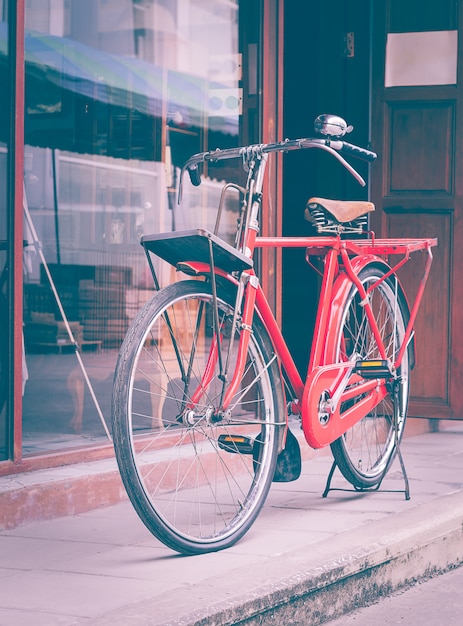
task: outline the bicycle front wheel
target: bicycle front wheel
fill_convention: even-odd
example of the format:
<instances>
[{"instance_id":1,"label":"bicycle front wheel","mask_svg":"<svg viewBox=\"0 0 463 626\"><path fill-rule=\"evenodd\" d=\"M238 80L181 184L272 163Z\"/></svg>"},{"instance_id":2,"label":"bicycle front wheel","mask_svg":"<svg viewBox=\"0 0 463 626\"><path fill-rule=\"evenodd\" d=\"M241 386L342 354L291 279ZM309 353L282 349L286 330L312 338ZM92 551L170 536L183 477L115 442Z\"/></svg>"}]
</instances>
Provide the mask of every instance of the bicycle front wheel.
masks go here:
<instances>
[{"instance_id":1,"label":"bicycle front wheel","mask_svg":"<svg viewBox=\"0 0 463 626\"><path fill-rule=\"evenodd\" d=\"M220 411L226 380L233 374L239 342L239 316L233 332L234 298L233 290L218 289L216 311L210 284L193 280L171 285L157 293L140 311L124 340L116 369L113 396L113 433L116 456L124 484L134 507L149 530L169 547L184 554L198 554L227 548L241 538L254 522L265 500L274 474L281 430L285 423L283 394L279 369L267 332L256 315L240 386L226 411Z\"/></svg>"},{"instance_id":2,"label":"bicycle front wheel","mask_svg":"<svg viewBox=\"0 0 463 626\"><path fill-rule=\"evenodd\" d=\"M409 347L405 352L400 368L397 372L397 380L388 385L388 393L378 406L331 445L333 455L340 470L346 479L355 487L361 489L370 488L378 485L386 474L394 458L403 433L407 414L409 391L409 377L411 356ZM403 341L409 317L408 306L396 277L392 276L377 284L369 296L371 307L387 357L394 364ZM337 335L336 339L337 351L335 358L336 362L349 360L356 354L356 358L368 360L381 359L379 349L357 288L353 284L343 304L339 324L335 331ZM385 266L378 264L369 264L359 274L359 279L366 290L383 278L386 271Z\"/></svg>"}]
</instances>

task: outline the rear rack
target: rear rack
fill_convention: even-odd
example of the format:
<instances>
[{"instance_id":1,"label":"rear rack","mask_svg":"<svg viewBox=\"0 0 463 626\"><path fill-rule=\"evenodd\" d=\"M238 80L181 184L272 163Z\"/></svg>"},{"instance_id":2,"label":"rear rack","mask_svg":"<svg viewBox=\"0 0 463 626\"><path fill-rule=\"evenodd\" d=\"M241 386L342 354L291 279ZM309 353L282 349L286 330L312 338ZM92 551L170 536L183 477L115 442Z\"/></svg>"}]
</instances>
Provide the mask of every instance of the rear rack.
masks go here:
<instances>
[{"instance_id":1,"label":"rear rack","mask_svg":"<svg viewBox=\"0 0 463 626\"><path fill-rule=\"evenodd\" d=\"M373 236L367 239L341 239L337 237L320 237L258 237L256 240L256 247L266 248L271 247L307 247L307 255L318 255L325 254L329 249L340 250L344 250L349 253L356 254L364 253L368 254L383 255L401 254L406 256L413 252L421 250L428 250L437 245L437 238L431 238L414 239L398 238L396 239L392 238L378 239Z\"/></svg>"}]
</instances>

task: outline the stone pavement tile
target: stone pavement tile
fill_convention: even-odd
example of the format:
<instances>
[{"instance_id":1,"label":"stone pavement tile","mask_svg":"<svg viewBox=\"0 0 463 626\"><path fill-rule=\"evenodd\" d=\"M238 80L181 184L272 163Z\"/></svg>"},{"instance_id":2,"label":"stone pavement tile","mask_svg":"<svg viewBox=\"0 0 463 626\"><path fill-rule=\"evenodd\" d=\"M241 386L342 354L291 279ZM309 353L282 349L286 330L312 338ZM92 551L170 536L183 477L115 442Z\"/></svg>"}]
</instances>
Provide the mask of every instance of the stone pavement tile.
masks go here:
<instances>
[{"instance_id":1,"label":"stone pavement tile","mask_svg":"<svg viewBox=\"0 0 463 626\"><path fill-rule=\"evenodd\" d=\"M51 540L42 538L20 537L13 536L9 537L0 537L1 568L10 568L16 570L53 569L62 568L63 564L74 558L81 558L86 555L97 554L101 555L112 547L105 544L91 543L76 541Z\"/></svg>"},{"instance_id":2,"label":"stone pavement tile","mask_svg":"<svg viewBox=\"0 0 463 626\"><path fill-rule=\"evenodd\" d=\"M415 473L421 473L422 470L429 467L450 470L457 470L461 468L463 464L463 452L458 451L451 454L432 456L419 455L419 456L414 463L414 469ZM459 476L458 472L455 476Z\"/></svg>"},{"instance_id":3,"label":"stone pavement tile","mask_svg":"<svg viewBox=\"0 0 463 626\"><path fill-rule=\"evenodd\" d=\"M291 532L298 531L304 533L310 532L324 534L338 532L347 527L351 528L384 516L387 512L380 510L376 506L368 509L359 502L347 508L344 501L341 515L335 513L338 509L339 503L333 500L329 503L324 500L323 505L306 510L299 508L297 500L293 500L288 503L284 503L279 507L274 506L269 512L265 511L259 517L258 523L262 524L269 529L278 528Z\"/></svg>"},{"instance_id":4,"label":"stone pavement tile","mask_svg":"<svg viewBox=\"0 0 463 626\"><path fill-rule=\"evenodd\" d=\"M157 548L140 546L130 546L122 547L118 546L104 551L75 558L62 562L61 571L84 574L93 576L116 577L151 581L153 585L153 592L158 593L157 584L163 589L167 586L174 588L199 583L206 579L220 575L229 570L247 567L255 561L255 553L251 552L232 550L188 557L179 555L172 551L162 554ZM55 564L47 570L52 570L60 571L59 565Z\"/></svg>"},{"instance_id":5,"label":"stone pavement tile","mask_svg":"<svg viewBox=\"0 0 463 626\"><path fill-rule=\"evenodd\" d=\"M277 488L273 485L264 505L263 511L273 506L277 507L286 506L291 507L293 502L298 501L297 508L304 510L310 510L317 507L323 500L319 491L316 492L303 489L303 481L300 479L292 483L293 489Z\"/></svg>"},{"instance_id":6,"label":"stone pavement tile","mask_svg":"<svg viewBox=\"0 0 463 626\"><path fill-rule=\"evenodd\" d=\"M11 568L5 567L0 567L0 580L3 580L1 579L6 578L12 575L12 571ZM3 625L3 624L0 620L0 625L4 626Z\"/></svg>"},{"instance_id":7,"label":"stone pavement tile","mask_svg":"<svg viewBox=\"0 0 463 626\"><path fill-rule=\"evenodd\" d=\"M348 513L358 512L359 513L373 513L378 512L385 515L394 512L410 507L405 498L405 494L401 491L402 484L397 485L389 485L394 489L390 492L385 484L384 490L368 492L359 492L351 489L346 485L339 489L334 489L329 492L326 498L319 497L308 504L304 493L295 495L280 506L284 508L297 508L314 511L318 511L322 514L333 516L341 516Z\"/></svg>"},{"instance_id":8,"label":"stone pavement tile","mask_svg":"<svg viewBox=\"0 0 463 626\"><path fill-rule=\"evenodd\" d=\"M70 615L56 614L49 612L35 611L30 611L18 609L4 609L0 608L0 626L63 626L68 625L75 621L74 617Z\"/></svg>"},{"instance_id":9,"label":"stone pavement tile","mask_svg":"<svg viewBox=\"0 0 463 626\"><path fill-rule=\"evenodd\" d=\"M171 587L161 579L154 581L104 575L92 575L58 571L37 570L32 572L21 573L2 580L0 608L6 610L45 612L71 616L75 618L92 618L131 603L161 595Z\"/></svg>"},{"instance_id":10,"label":"stone pavement tile","mask_svg":"<svg viewBox=\"0 0 463 626\"><path fill-rule=\"evenodd\" d=\"M431 456L442 454L443 449L446 455L454 452L463 451L463 425L459 428L442 430L435 433L426 433L418 436L403 439L402 444L402 450L406 450L407 455L417 451L420 455Z\"/></svg>"},{"instance_id":11,"label":"stone pavement tile","mask_svg":"<svg viewBox=\"0 0 463 626\"><path fill-rule=\"evenodd\" d=\"M463 475L456 471L454 473L450 468L431 467L423 467L419 473L419 475L415 474L410 478L410 489L411 495L426 494L429 498L433 495L443 495L456 489L460 489L463 485ZM463 466L463 459L460 468L460 473Z\"/></svg>"},{"instance_id":12,"label":"stone pavement tile","mask_svg":"<svg viewBox=\"0 0 463 626\"><path fill-rule=\"evenodd\" d=\"M125 530L138 522L140 522L142 528L144 528L139 519L138 516L132 506L128 500L128 499L113 505L98 508L85 512L85 517L89 519L102 520L106 520L111 523L116 521L118 525L122 525Z\"/></svg>"},{"instance_id":13,"label":"stone pavement tile","mask_svg":"<svg viewBox=\"0 0 463 626\"><path fill-rule=\"evenodd\" d=\"M437 459L430 458L423 455L418 458L413 464L410 463L410 468L408 472L411 484L416 483L423 483L428 484L430 489L434 489L438 488L440 493L456 484L462 485L463 481L463 477L461 474L461 467L463 467L463 455L453 455Z\"/></svg>"},{"instance_id":14,"label":"stone pavement tile","mask_svg":"<svg viewBox=\"0 0 463 626\"><path fill-rule=\"evenodd\" d=\"M420 453L418 448L414 453L407 452L404 458L409 473L415 472L420 472L423 468L432 467L458 468L461 464L463 460L463 452L457 451L443 455L441 454ZM446 449L443 446L441 450Z\"/></svg>"},{"instance_id":15,"label":"stone pavement tile","mask_svg":"<svg viewBox=\"0 0 463 626\"><path fill-rule=\"evenodd\" d=\"M250 560L250 565L270 556L277 557L298 549L302 549L311 544L316 543L329 535L325 532L295 530L291 527L287 528L283 526L267 526L258 520L248 533L234 546L228 549L227 552L232 552L252 557Z\"/></svg>"},{"instance_id":16,"label":"stone pavement tile","mask_svg":"<svg viewBox=\"0 0 463 626\"><path fill-rule=\"evenodd\" d=\"M366 506L359 500L340 499L335 501L334 496L330 505L322 509L316 510L308 522L309 527L315 530L325 530L331 533L336 533L349 528L359 527L366 523L374 521L390 515L390 511L386 508L381 508L382 502L379 500L370 506ZM399 512L399 507L396 511Z\"/></svg>"},{"instance_id":17,"label":"stone pavement tile","mask_svg":"<svg viewBox=\"0 0 463 626\"><path fill-rule=\"evenodd\" d=\"M90 513L62 517L46 521L36 522L9 530L0 530L0 539L7 536L30 537L74 542L101 543L123 545L145 541L151 537L149 532L138 517L132 506L127 501L112 506L99 509Z\"/></svg>"}]
</instances>

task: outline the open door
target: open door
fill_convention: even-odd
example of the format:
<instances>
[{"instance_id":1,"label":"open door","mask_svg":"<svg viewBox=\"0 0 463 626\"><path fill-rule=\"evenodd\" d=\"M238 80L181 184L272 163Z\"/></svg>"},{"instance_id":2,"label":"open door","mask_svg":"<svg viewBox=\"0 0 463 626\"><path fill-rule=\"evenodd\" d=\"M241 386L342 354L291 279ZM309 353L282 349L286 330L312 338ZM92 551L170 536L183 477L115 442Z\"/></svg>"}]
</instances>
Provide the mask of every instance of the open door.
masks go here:
<instances>
[{"instance_id":1,"label":"open door","mask_svg":"<svg viewBox=\"0 0 463 626\"><path fill-rule=\"evenodd\" d=\"M339 115L354 126L352 142L367 147L369 139L369 74L370 52L370 0L331 0L328 4L323 0L314 2L285 2L284 21L284 124L283 137L291 138L313 136L313 123L316 116L324 112ZM314 235L304 217L304 210L308 199L314 195L336 199L367 200L368 189L360 186L334 158L317 150L298 152L284 155L282 233L286 236ZM282 317L283 331L302 376L306 373L315 317L317 300L318 277L306 263L304 249L284 250L283 259ZM368 178L368 166L357 160L355 166Z\"/></svg>"}]
</instances>

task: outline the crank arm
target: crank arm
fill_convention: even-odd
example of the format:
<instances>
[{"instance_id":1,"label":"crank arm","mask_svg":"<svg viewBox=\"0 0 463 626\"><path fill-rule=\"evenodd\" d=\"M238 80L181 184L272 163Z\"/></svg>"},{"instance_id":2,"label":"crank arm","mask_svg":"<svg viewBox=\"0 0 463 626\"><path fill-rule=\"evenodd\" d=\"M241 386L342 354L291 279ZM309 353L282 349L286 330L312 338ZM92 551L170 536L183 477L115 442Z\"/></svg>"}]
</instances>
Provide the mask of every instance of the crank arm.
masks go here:
<instances>
[{"instance_id":1,"label":"crank arm","mask_svg":"<svg viewBox=\"0 0 463 626\"><path fill-rule=\"evenodd\" d=\"M320 406L320 410L322 410L332 414L335 413L341 400L347 386L352 383L351 375L357 364L357 358L356 354L352 360L341 364L343 373L340 379L335 379L333 386L326 390L328 393L328 397L323 403L324 406Z\"/></svg>"}]
</instances>

